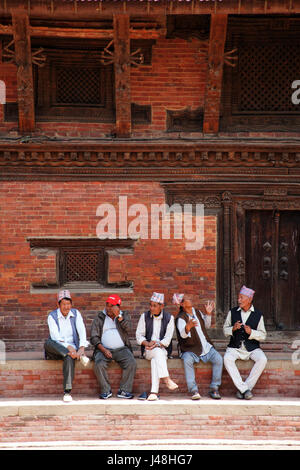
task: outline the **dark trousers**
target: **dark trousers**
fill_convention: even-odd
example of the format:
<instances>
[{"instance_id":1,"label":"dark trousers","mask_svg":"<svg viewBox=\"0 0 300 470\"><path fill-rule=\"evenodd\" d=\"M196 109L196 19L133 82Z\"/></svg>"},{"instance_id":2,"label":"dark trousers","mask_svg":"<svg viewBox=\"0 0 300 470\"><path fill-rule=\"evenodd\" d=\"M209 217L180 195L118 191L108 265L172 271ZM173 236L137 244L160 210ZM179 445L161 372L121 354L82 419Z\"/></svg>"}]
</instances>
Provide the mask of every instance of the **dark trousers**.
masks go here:
<instances>
[{"instance_id":1,"label":"dark trousers","mask_svg":"<svg viewBox=\"0 0 300 470\"><path fill-rule=\"evenodd\" d=\"M95 362L94 367L95 374L97 378L100 388L100 393L107 393L111 391L110 383L108 379L107 370L108 364L113 360L117 362L122 369L122 375L120 385L119 387L121 391L132 393L133 382L136 370L136 362L132 352L127 346L113 350L109 350L112 354L112 359L106 358L104 354L100 351L96 351L94 358Z\"/></svg>"},{"instance_id":2,"label":"dark trousers","mask_svg":"<svg viewBox=\"0 0 300 470\"><path fill-rule=\"evenodd\" d=\"M63 360L63 384L64 390L71 390L74 377L75 365L75 359L73 359L68 355L69 351L66 347L50 339L49 339L44 343L46 359L59 360Z\"/></svg>"}]
</instances>

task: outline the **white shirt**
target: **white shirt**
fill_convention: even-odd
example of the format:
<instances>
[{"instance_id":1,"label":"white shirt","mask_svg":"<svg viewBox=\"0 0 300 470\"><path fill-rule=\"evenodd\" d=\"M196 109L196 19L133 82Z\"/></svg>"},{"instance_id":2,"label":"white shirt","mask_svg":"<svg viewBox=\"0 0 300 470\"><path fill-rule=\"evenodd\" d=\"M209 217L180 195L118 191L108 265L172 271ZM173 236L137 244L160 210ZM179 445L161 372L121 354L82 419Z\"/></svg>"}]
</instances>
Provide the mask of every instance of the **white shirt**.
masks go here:
<instances>
[{"instance_id":1,"label":"white shirt","mask_svg":"<svg viewBox=\"0 0 300 470\"><path fill-rule=\"evenodd\" d=\"M199 337L200 341L202 345L202 351L201 356L203 356L207 354L211 348L212 346L206 339L206 338L203 332L200 324L196 315L195 309L193 307L192 311L193 311L192 315L187 313L187 315L196 319L198 324L194 327ZM185 319L179 318L177 324L178 329L180 334L182 338L186 338L191 337L191 332L187 333L185 329L186 323ZM210 328L211 324L211 315L203 315L201 311L200 313L204 321L204 323L206 328Z\"/></svg>"},{"instance_id":2,"label":"white shirt","mask_svg":"<svg viewBox=\"0 0 300 470\"><path fill-rule=\"evenodd\" d=\"M102 335L101 342L104 347L108 349L115 349L120 348L125 346L125 345L117 329L116 323L117 319L111 319L106 313L106 310L104 310L105 315L106 315L105 320L103 326L103 330ZM119 313L122 315L122 312Z\"/></svg>"},{"instance_id":3,"label":"white shirt","mask_svg":"<svg viewBox=\"0 0 300 470\"><path fill-rule=\"evenodd\" d=\"M250 340L265 341L267 333L265 329L263 316L262 315L258 324L257 330L251 329L251 334L249 337ZM232 330L233 328L231 318L231 310L230 310L225 321L223 328L224 335L227 337L233 335ZM238 310L241 310L242 323L245 324L250 315L254 311L254 307L255 306L251 305L250 309L246 312L239 307ZM247 351L243 341L240 349Z\"/></svg>"},{"instance_id":4,"label":"white shirt","mask_svg":"<svg viewBox=\"0 0 300 470\"><path fill-rule=\"evenodd\" d=\"M50 314L48 317L48 323L50 335L51 339L55 341L60 343L66 347L71 346L76 349L76 345L74 343L72 326L70 320L71 317L74 317L74 313L70 310L66 317L62 314L59 307L57 311L58 315L59 330L56 322ZM77 314L76 319L76 328L78 333L79 339L79 347L88 347L89 343L86 338L86 330L80 312L76 309Z\"/></svg>"},{"instance_id":5,"label":"white shirt","mask_svg":"<svg viewBox=\"0 0 300 470\"><path fill-rule=\"evenodd\" d=\"M151 340L155 341L159 341L163 346L167 348L172 340L174 329L174 318L171 314L171 318L167 326L165 336L160 340L161 323L162 319L162 313L157 316L153 316L153 331L152 335ZM140 345L147 340L145 334L146 336L146 332L145 317L142 313L139 320L136 332L136 336L137 344Z\"/></svg>"}]
</instances>

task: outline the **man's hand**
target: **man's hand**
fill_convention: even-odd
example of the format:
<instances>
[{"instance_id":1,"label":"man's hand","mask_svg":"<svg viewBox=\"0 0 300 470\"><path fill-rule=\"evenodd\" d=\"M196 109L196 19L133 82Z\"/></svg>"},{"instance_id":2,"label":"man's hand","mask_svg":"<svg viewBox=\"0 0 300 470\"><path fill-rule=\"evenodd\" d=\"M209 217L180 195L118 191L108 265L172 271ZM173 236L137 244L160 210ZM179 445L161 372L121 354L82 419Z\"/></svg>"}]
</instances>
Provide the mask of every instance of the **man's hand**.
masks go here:
<instances>
[{"instance_id":1,"label":"man's hand","mask_svg":"<svg viewBox=\"0 0 300 470\"><path fill-rule=\"evenodd\" d=\"M68 354L72 359L76 359L78 358L78 354L76 350L76 349L71 346L68 346L69 353Z\"/></svg>"},{"instance_id":2,"label":"man's hand","mask_svg":"<svg viewBox=\"0 0 300 470\"><path fill-rule=\"evenodd\" d=\"M245 332L249 335L251 335L252 330L250 326L248 325L244 325Z\"/></svg>"},{"instance_id":3,"label":"man's hand","mask_svg":"<svg viewBox=\"0 0 300 470\"><path fill-rule=\"evenodd\" d=\"M79 358L84 355L84 347L82 346L78 349L77 354L78 358Z\"/></svg>"},{"instance_id":4,"label":"man's hand","mask_svg":"<svg viewBox=\"0 0 300 470\"><path fill-rule=\"evenodd\" d=\"M157 346L156 342L152 340L153 341L144 341L143 345L144 345L146 350L151 350L155 348L156 346L157 348Z\"/></svg>"},{"instance_id":5,"label":"man's hand","mask_svg":"<svg viewBox=\"0 0 300 470\"><path fill-rule=\"evenodd\" d=\"M211 315L215 307L215 303L212 301L207 301L207 302L205 306L206 313L207 315Z\"/></svg>"},{"instance_id":6,"label":"man's hand","mask_svg":"<svg viewBox=\"0 0 300 470\"><path fill-rule=\"evenodd\" d=\"M242 325L243 325L241 321L237 321L233 326L232 331L237 331L235 330L241 329Z\"/></svg>"},{"instance_id":7,"label":"man's hand","mask_svg":"<svg viewBox=\"0 0 300 470\"><path fill-rule=\"evenodd\" d=\"M122 321L123 318L121 317L119 317L120 312L120 308L116 305L112 307L112 311L116 319L117 317L118 321Z\"/></svg>"},{"instance_id":8,"label":"man's hand","mask_svg":"<svg viewBox=\"0 0 300 470\"><path fill-rule=\"evenodd\" d=\"M112 357L112 353L101 344L98 344L98 348L103 354L106 358L111 359Z\"/></svg>"},{"instance_id":9,"label":"man's hand","mask_svg":"<svg viewBox=\"0 0 300 470\"><path fill-rule=\"evenodd\" d=\"M186 333L189 333L192 328L197 326L198 325L198 321L194 318L192 318L186 323L185 330L186 328Z\"/></svg>"}]
</instances>

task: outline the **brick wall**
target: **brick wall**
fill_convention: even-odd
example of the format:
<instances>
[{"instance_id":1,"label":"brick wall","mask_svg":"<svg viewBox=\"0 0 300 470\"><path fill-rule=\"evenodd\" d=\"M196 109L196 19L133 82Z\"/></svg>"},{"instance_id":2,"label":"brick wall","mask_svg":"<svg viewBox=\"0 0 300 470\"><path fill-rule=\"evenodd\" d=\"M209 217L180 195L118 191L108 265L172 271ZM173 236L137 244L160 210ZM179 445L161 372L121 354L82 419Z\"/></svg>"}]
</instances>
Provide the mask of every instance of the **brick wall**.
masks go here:
<instances>
[{"instance_id":1,"label":"brick wall","mask_svg":"<svg viewBox=\"0 0 300 470\"><path fill-rule=\"evenodd\" d=\"M1 308L0 321L0 339L26 341L44 339L47 332L46 325L46 315L56 304L56 293L33 293L30 284L44 280L54 281L56 274L56 258L53 251L37 254L31 252L28 238L45 237L96 237L96 227L101 218L96 215L97 207L104 202L114 204L118 215L119 195L128 195L128 207L135 203L143 203L148 209L150 226L151 203L165 203L163 188L157 183L112 182L3 182L0 189L1 211L1 235L0 280L1 284L0 301ZM185 250L185 239L172 240L172 230L170 239L140 240L135 243L134 254L115 255L110 258L109 281L113 282L128 279L134 282L133 293L122 293L123 305L133 313L133 326L135 331L138 315L147 307L152 291L165 292L166 304L174 311L171 301L173 293L178 291L193 294L196 302L203 306L204 301L215 298L216 274L216 218L208 215L205 219L204 247L197 251ZM103 307L108 293L74 293L74 304L83 314L88 328L96 311ZM127 217L129 223L134 217Z\"/></svg>"},{"instance_id":2,"label":"brick wall","mask_svg":"<svg viewBox=\"0 0 300 470\"><path fill-rule=\"evenodd\" d=\"M63 390L62 361L44 360L10 360L5 364L0 366L0 397L5 398L42 397L52 397L61 396ZM269 355L267 365L253 391L255 397L267 398L274 397L280 398L299 397L299 386L300 382L299 367L293 366L288 358L283 361L272 359L272 355ZM76 363L73 391L74 398L91 397L98 397L99 391L99 386L93 370L93 361L85 369L80 363ZM168 364L169 374L180 387L176 392L170 392L165 385L161 380L159 392L162 398L171 398L188 397L187 387L184 373L183 362L179 359L169 359ZM151 383L151 375L150 362L144 359L137 358L137 369L134 380L133 393L137 396L143 392L150 393ZM195 367L195 374L200 393L203 398L207 398L212 375L211 364L198 363ZM108 374L112 391L115 397L119 387L121 376L121 368L113 362L109 365ZM236 388L224 367L220 392L223 398L235 397ZM253 361L238 361L237 365L244 379L248 376L253 365Z\"/></svg>"}]
</instances>

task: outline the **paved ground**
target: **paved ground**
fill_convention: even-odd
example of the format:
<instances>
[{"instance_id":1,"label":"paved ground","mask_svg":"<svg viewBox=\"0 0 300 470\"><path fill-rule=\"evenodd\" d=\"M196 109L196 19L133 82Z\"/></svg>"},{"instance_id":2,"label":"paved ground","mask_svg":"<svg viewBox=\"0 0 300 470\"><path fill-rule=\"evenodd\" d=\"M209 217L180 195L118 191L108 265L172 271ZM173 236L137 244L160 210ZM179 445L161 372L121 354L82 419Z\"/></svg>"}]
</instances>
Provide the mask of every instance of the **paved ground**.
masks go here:
<instances>
[{"instance_id":1,"label":"paved ground","mask_svg":"<svg viewBox=\"0 0 300 470\"><path fill-rule=\"evenodd\" d=\"M188 439L184 442L173 439L169 440L146 441L83 441L79 442L73 441L61 441L45 443L46 442L0 443L0 450L100 450L107 451L111 450L120 451L157 451L166 450L169 454L171 450L182 451L187 455L190 451L199 450L300 450L300 441L292 441L290 442L274 440L220 440L210 439L206 440Z\"/></svg>"}]
</instances>

